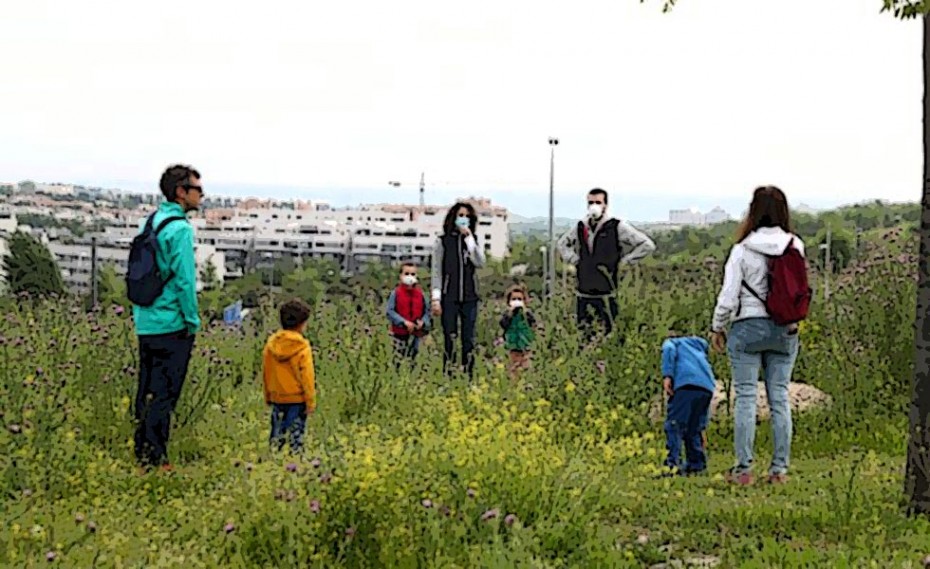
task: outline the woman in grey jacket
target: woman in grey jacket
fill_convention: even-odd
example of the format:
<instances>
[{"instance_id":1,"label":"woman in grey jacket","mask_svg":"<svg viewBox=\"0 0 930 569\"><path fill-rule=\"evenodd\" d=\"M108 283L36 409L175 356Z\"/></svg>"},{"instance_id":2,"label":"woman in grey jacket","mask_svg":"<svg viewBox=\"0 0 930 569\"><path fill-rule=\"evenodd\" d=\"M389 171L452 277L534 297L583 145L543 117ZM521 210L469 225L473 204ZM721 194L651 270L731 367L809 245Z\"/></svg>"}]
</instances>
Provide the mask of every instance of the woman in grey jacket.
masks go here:
<instances>
[{"instance_id":1,"label":"woman in grey jacket","mask_svg":"<svg viewBox=\"0 0 930 569\"><path fill-rule=\"evenodd\" d=\"M448 211L444 221L442 234L436 240L431 258L432 316L440 317L444 335L444 353L443 370L447 375L450 370L449 363L455 361L454 341L461 329L461 345L462 363L470 378L473 377L475 337L479 297L477 269L485 264L485 255L475 236L477 225L477 215L472 204L459 202Z\"/></svg>"}]
</instances>

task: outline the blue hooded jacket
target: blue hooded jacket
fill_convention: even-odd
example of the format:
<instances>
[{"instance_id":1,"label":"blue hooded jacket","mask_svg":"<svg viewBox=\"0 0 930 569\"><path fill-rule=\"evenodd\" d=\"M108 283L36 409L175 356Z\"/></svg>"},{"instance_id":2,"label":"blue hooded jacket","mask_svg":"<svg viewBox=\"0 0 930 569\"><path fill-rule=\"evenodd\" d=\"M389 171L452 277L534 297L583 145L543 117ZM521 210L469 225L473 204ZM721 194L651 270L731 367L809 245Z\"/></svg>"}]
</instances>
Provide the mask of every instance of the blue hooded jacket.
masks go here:
<instances>
[{"instance_id":1,"label":"blue hooded jacket","mask_svg":"<svg viewBox=\"0 0 930 569\"><path fill-rule=\"evenodd\" d=\"M695 336L677 337L666 339L662 346L662 377L672 377L672 390L677 390L685 386L693 386L708 390L712 393L716 390L715 378L708 359L709 345L707 341L700 337Z\"/></svg>"}]
</instances>

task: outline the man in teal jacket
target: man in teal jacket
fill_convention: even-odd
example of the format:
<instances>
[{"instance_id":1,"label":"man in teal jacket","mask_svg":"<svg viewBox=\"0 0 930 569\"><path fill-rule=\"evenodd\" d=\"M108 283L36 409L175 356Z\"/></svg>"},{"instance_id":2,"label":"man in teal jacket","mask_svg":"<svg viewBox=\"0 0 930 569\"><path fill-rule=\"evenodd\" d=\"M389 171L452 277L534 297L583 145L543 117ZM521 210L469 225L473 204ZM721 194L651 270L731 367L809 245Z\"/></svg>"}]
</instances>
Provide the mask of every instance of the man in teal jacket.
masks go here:
<instances>
[{"instance_id":1,"label":"man in teal jacket","mask_svg":"<svg viewBox=\"0 0 930 569\"><path fill-rule=\"evenodd\" d=\"M162 293L151 306L133 306L133 317L139 342L139 382L135 405L136 430L135 435L135 454L143 468L160 466L165 470L171 469L167 453L171 417L178 401L187 372L195 337L201 326L196 290L196 271L193 228L185 218L167 224L158 235L158 253L156 257L159 270L163 277L170 277ZM165 200L154 213L153 227L157 227L162 220L176 216L185 217L187 213L198 209L203 193L199 173L189 166L175 165L168 168L161 177L160 188ZM140 225L140 232L147 222L145 218Z\"/></svg>"}]
</instances>

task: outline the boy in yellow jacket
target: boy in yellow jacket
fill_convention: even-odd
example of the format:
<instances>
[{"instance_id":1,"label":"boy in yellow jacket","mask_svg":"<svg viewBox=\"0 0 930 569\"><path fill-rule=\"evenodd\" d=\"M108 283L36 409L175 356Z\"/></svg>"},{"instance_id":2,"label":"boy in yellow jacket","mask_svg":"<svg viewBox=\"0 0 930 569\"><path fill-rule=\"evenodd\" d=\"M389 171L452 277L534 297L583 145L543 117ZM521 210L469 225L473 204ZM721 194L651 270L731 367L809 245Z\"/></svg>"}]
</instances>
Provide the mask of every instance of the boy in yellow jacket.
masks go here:
<instances>
[{"instance_id":1,"label":"boy in yellow jacket","mask_svg":"<svg viewBox=\"0 0 930 569\"><path fill-rule=\"evenodd\" d=\"M270 445L279 451L283 449L286 435L290 434L290 448L296 454L302 450L307 415L313 413L316 407L315 388L315 374L311 347L303 332L310 315L310 307L299 299L293 299L283 304L279 310L281 329L269 338L263 352L263 378L265 403L272 406Z\"/></svg>"}]
</instances>

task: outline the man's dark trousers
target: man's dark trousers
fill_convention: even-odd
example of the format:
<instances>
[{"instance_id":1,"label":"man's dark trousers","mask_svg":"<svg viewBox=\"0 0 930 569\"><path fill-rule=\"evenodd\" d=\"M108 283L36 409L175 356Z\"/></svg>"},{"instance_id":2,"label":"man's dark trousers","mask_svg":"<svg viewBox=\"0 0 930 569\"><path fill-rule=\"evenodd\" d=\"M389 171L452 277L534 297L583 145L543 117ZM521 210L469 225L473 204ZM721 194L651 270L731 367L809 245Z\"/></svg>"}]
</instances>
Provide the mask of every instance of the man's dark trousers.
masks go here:
<instances>
[{"instance_id":1,"label":"man's dark trousers","mask_svg":"<svg viewBox=\"0 0 930 569\"><path fill-rule=\"evenodd\" d=\"M135 438L135 451L137 459L145 466L158 466L168 463L167 448L170 430L170 421L180 396L187 372L195 337L184 331L161 335L139 336L140 364L135 410L136 427Z\"/></svg>"},{"instance_id":2,"label":"man's dark trousers","mask_svg":"<svg viewBox=\"0 0 930 569\"><path fill-rule=\"evenodd\" d=\"M593 326L595 319L603 325L605 336L610 334L613 329L613 324L618 316L618 304L615 296L611 295L603 297L577 297L576 316L579 328L585 333L586 341L590 341L595 333Z\"/></svg>"}]
</instances>

